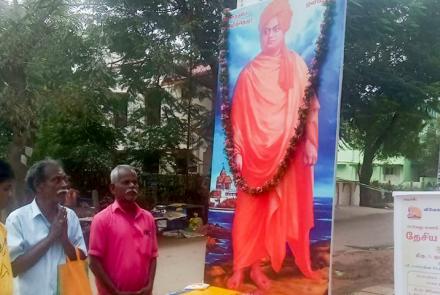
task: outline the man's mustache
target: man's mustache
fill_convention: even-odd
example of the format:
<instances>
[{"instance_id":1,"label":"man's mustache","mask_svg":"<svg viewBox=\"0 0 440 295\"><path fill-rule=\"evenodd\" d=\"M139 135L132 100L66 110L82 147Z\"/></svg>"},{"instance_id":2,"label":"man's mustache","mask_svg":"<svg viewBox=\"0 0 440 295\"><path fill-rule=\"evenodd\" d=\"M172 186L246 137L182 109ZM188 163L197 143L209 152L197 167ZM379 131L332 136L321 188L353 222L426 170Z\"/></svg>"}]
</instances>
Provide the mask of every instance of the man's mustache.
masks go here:
<instances>
[{"instance_id":1,"label":"man's mustache","mask_svg":"<svg viewBox=\"0 0 440 295\"><path fill-rule=\"evenodd\" d=\"M129 189L131 190L127 190L126 193L132 193L132 192L136 194L138 194L138 190L134 189Z\"/></svg>"},{"instance_id":2,"label":"man's mustache","mask_svg":"<svg viewBox=\"0 0 440 295\"><path fill-rule=\"evenodd\" d=\"M67 194L68 193L68 189L61 189L57 191L57 194Z\"/></svg>"}]
</instances>

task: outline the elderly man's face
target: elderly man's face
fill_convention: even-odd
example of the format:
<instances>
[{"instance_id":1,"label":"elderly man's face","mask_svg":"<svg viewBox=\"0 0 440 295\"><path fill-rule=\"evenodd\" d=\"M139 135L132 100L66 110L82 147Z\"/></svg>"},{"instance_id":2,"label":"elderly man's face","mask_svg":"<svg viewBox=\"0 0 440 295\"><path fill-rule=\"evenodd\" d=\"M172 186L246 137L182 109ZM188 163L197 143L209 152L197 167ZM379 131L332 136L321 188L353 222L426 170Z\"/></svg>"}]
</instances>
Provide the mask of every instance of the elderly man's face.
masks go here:
<instances>
[{"instance_id":1,"label":"elderly man's face","mask_svg":"<svg viewBox=\"0 0 440 295\"><path fill-rule=\"evenodd\" d=\"M263 28L261 39L262 39L262 46L263 52L269 53L278 53L278 50L281 49L284 44L284 33L281 28L279 22L277 18L272 18Z\"/></svg>"},{"instance_id":2,"label":"elderly man's face","mask_svg":"<svg viewBox=\"0 0 440 295\"><path fill-rule=\"evenodd\" d=\"M128 202L133 202L137 199L138 195L138 187L139 189L137 174L129 169L122 168L118 172L118 176L116 181L110 187L112 193L117 200Z\"/></svg>"},{"instance_id":3,"label":"elderly man's face","mask_svg":"<svg viewBox=\"0 0 440 295\"><path fill-rule=\"evenodd\" d=\"M43 183L39 184L37 188L37 192L41 195L57 203L63 203L68 190L68 178L63 169L60 167L53 165L45 167L45 180Z\"/></svg>"}]
</instances>

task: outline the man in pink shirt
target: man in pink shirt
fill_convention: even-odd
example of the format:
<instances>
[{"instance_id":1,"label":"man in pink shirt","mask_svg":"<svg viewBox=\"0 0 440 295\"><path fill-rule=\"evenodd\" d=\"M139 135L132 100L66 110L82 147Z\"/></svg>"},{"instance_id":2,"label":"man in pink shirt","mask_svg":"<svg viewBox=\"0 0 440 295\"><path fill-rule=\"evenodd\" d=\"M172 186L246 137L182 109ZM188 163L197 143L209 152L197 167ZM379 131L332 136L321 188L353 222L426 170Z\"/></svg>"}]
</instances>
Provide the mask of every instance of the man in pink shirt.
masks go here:
<instances>
[{"instance_id":1,"label":"man in pink shirt","mask_svg":"<svg viewBox=\"0 0 440 295\"><path fill-rule=\"evenodd\" d=\"M89 253L91 270L95 274L99 295L151 295L156 271L156 259L158 255L155 222L153 216L147 211L139 207L135 202L138 195L138 183L136 171L130 165L120 165L112 170L110 190L116 199L113 203L94 217L91 227Z\"/></svg>"}]
</instances>

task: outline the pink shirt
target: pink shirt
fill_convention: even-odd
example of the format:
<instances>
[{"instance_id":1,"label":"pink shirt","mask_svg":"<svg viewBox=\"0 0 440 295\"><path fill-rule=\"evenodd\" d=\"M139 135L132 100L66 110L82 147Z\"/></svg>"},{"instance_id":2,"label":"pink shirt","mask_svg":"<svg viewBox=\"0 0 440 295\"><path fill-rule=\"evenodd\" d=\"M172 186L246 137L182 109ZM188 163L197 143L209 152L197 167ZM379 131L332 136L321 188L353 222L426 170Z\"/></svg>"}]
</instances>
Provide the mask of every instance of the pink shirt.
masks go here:
<instances>
[{"instance_id":1,"label":"pink shirt","mask_svg":"<svg viewBox=\"0 0 440 295\"><path fill-rule=\"evenodd\" d=\"M89 254L98 257L105 271L118 290L123 291L137 291L148 285L150 263L153 259L158 256L158 251L155 222L153 216L147 211L138 207L135 217L125 212L119 205L116 200L115 202L102 211L95 215L92 222L90 236ZM100 295L108 294L107 290L97 281L98 290Z\"/></svg>"}]
</instances>

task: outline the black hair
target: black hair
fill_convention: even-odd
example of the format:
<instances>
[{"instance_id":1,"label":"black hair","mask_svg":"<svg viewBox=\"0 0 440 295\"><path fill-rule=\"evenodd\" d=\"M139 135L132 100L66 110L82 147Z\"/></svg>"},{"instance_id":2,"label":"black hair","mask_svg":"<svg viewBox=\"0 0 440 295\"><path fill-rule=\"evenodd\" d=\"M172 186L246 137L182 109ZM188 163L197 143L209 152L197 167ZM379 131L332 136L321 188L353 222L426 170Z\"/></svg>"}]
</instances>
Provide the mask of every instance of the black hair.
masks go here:
<instances>
[{"instance_id":1,"label":"black hair","mask_svg":"<svg viewBox=\"0 0 440 295\"><path fill-rule=\"evenodd\" d=\"M42 160L35 163L31 166L27 172L25 179L27 185L32 192L36 193L36 189L38 185L46 181L47 176L46 173L46 167L53 166L62 168L61 164L57 161L49 158L48 159Z\"/></svg>"},{"instance_id":2,"label":"black hair","mask_svg":"<svg viewBox=\"0 0 440 295\"><path fill-rule=\"evenodd\" d=\"M2 160L0 160L0 183L7 181L12 180L15 178L14 173L10 165L6 162Z\"/></svg>"}]
</instances>

